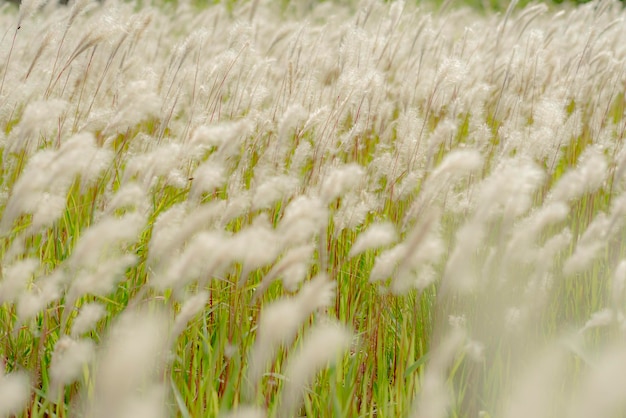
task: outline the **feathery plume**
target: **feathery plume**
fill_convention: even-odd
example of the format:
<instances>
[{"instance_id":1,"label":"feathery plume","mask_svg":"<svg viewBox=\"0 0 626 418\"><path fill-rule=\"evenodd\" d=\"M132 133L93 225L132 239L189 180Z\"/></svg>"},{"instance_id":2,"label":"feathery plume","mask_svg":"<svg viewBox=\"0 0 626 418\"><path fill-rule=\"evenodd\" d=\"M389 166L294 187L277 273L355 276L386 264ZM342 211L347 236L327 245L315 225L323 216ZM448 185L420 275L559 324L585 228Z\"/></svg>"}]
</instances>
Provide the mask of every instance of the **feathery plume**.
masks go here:
<instances>
[{"instance_id":1,"label":"feathery plume","mask_svg":"<svg viewBox=\"0 0 626 418\"><path fill-rule=\"evenodd\" d=\"M8 374L4 374L4 370L0 369L0 417L5 417L18 416L26 406L29 400L31 390L30 389L30 380L26 374L21 372L15 372Z\"/></svg>"},{"instance_id":2,"label":"feathery plume","mask_svg":"<svg viewBox=\"0 0 626 418\"><path fill-rule=\"evenodd\" d=\"M106 311L103 305L95 302L93 303L87 303L81 306L77 317L73 320L71 332L71 336L76 338L87 332L91 331L100 320L100 319L106 315Z\"/></svg>"},{"instance_id":3,"label":"feathery plume","mask_svg":"<svg viewBox=\"0 0 626 418\"><path fill-rule=\"evenodd\" d=\"M290 291L295 291L297 287L306 277L314 252L314 245L307 244L290 249L285 254L272 268L263 278L261 282L258 286L253 297L253 303L259 298L275 279L282 277L283 286Z\"/></svg>"},{"instance_id":4,"label":"feathery plume","mask_svg":"<svg viewBox=\"0 0 626 418\"><path fill-rule=\"evenodd\" d=\"M213 159L209 159L196 168L192 175L193 180L191 188L189 192L189 201L200 201L202 198L204 193L210 193L222 187L227 181L227 175L226 168L219 162L218 162Z\"/></svg>"},{"instance_id":5,"label":"feathery plume","mask_svg":"<svg viewBox=\"0 0 626 418\"><path fill-rule=\"evenodd\" d=\"M201 279L201 284L217 276L229 265L234 261L231 249L233 239L220 231L200 232L192 238L183 252L167 266L163 272L154 277L151 285L157 289L162 291L166 289L181 289L195 280Z\"/></svg>"},{"instance_id":6,"label":"feathery plume","mask_svg":"<svg viewBox=\"0 0 626 418\"><path fill-rule=\"evenodd\" d=\"M301 195L293 199L286 208L284 215L277 229L281 237L284 245L295 245L307 243L320 231L320 225L324 225L327 221L328 211L324 207L322 201L316 198Z\"/></svg>"},{"instance_id":7,"label":"feathery plume","mask_svg":"<svg viewBox=\"0 0 626 418\"><path fill-rule=\"evenodd\" d=\"M252 210L268 209L281 200L288 198L294 193L299 185L299 179L289 176L275 176L266 180L256 188L252 200Z\"/></svg>"},{"instance_id":8,"label":"feathery plume","mask_svg":"<svg viewBox=\"0 0 626 418\"><path fill-rule=\"evenodd\" d=\"M348 190L354 188L361 180L365 173L363 169L357 164L352 163L344 166L333 169L325 178L321 186L320 195L321 200L326 204L330 203Z\"/></svg>"},{"instance_id":9,"label":"feathery plume","mask_svg":"<svg viewBox=\"0 0 626 418\"><path fill-rule=\"evenodd\" d=\"M148 406L141 401L148 400L148 404L153 406L150 411L157 414L153 416L166 416L165 405L162 398L149 396L157 388L158 372L163 366L167 343L167 335L163 326L168 320L166 315L159 310L145 311L135 311L127 309L112 327L97 358L97 368L95 372L95 385L93 397L89 399L89 414L94 417L121 416L125 411L132 410L137 402L142 406L141 410ZM147 399L137 393L144 387Z\"/></svg>"},{"instance_id":10,"label":"feathery plume","mask_svg":"<svg viewBox=\"0 0 626 418\"><path fill-rule=\"evenodd\" d=\"M337 323L328 322L314 326L303 338L303 343L299 350L290 357L285 371L286 381L281 394L278 416L283 417L293 417L300 402L305 389L318 371L324 367L338 360L339 356L349 348L352 342L352 333L345 327Z\"/></svg>"},{"instance_id":11,"label":"feathery plume","mask_svg":"<svg viewBox=\"0 0 626 418\"><path fill-rule=\"evenodd\" d=\"M353 257L362 253L370 249L387 246L394 243L398 237L394 226L389 222L384 222L372 225L358 236L356 241L352 246L349 253L349 257Z\"/></svg>"},{"instance_id":12,"label":"feathery plume","mask_svg":"<svg viewBox=\"0 0 626 418\"><path fill-rule=\"evenodd\" d=\"M7 267L2 268L2 275L0 283L0 303L11 302L15 301L26 289L32 276L36 273L40 266L39 260L32 258L26 258L28 259L19 260Z\"/></svg>"},{"instance_id":13,"label":"feathery plume","mask_svg":"<svg viewBox=\"0 0 626 418\"><path fill-rule=\"evenodd\" d=\"M51 388L52 392L50 395L52 399L56 399L65 386L72 383L80 378L83 373L84 366L90 364L93 360L95 356L95 344L91 339L75 340L67 336L63 336L55 345L50 366Z\"/></svg>"},{"instance_id":14,"label":"feathery plume","mask_svg":"<svg viewBox=\"0 0 626 418\"><path fill-rule=\"evenodd\" d=\"M268 363L275 355L276 351L280 345L286 346L292 343L300 326L314 311L329 305L335 296L334 292L335 283L329 280L325 275L321 274L307 282L296 296L281 299L262 309L255 344L252 352L248 377L250 390L255 390Z\"/></svg>"},{"instance_id":15,"label":"feathery plume","mask_svg":"<svg viewBox=\"0 0 626 418\"><path fill-rule=\"evenodd\" d=\"M552 188L550 192L549 199L555 201L569 202L579 198L585 193L591 193L601 187L608 172L608 166L606 160L599 149L592 147L588 147L580 157L576 168L566 172Z\"/></svg>"},{"instance_id":16,"label":"feathery plume","mask_svg":"<svg viewBox=\"0 0 626 418\"><path fill-rule=\"evenodd\" d=\"M610 219L603 213L599 213L578 240L576 247L573 253L565 262L563 266L563 274L570 275L581 272L588 268L601 250L606 246L606 240L610 223Z\"/></svg>"},{"instance_id":17,"label":"feathery plume","mask_svg":"<svg viewBox=\"0 0 626 418\"><path fill-rule=\"evenodd\" d=\"M201 291L186 300L175 319L171 334L171 338L174 339L178 337L184 330L191 319L197 314L204 309L209 298L209 293L205 291Z\"/></svg>"}]
</instances>

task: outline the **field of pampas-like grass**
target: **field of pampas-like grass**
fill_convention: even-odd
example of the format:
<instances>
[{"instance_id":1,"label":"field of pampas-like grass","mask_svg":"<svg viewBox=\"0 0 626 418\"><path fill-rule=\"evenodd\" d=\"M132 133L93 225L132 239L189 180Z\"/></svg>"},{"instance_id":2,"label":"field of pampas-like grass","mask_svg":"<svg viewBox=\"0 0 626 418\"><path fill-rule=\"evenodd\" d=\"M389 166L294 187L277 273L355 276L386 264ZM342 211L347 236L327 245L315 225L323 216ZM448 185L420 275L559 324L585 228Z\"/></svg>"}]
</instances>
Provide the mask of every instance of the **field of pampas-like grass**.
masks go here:
<instances>
[{"instance_id":1,"label":"field of pampas-like grass","mask_svg":"<svg viewBox=\"0 0 626 418\"><path fill-rule=\"evenodd\" d=\"M369 0L359 2L233 1L201 6L192 1L75 0L65 7L51 1L23 0L21 4L0 3L0 417L383 417L580 418L626 415L626 27L624 7L619 1L601 0L577 6L536 4L488 12L455 5Z\"/></svg>"}]
</instances>

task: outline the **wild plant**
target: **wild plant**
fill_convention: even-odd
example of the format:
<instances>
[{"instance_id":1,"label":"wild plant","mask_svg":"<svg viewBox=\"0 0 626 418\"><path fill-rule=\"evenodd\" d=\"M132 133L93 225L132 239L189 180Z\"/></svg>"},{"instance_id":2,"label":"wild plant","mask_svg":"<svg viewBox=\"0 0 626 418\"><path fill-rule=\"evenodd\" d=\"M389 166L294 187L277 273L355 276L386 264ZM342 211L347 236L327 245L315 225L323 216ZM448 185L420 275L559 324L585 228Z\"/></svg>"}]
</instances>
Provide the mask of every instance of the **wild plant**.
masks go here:
<instances>
[{"instance_id":1,"label":"wild plant","mask_svg":"<svg viewBox=\"0 0 626 418\"><path fill-rule=\"evenodd\" d=\"M0 416L304 416L539 416L610 416L623 414L626 253L623 244L625 200L624 12L619 1L600 0L580 6L510 5L504 14L441 5L364 1L357 4L260 2L224 3L199 8L194 2L77 1L67 7L26 0L18 7L0 5L0 102Z\"/></svg>"}]
</instances>

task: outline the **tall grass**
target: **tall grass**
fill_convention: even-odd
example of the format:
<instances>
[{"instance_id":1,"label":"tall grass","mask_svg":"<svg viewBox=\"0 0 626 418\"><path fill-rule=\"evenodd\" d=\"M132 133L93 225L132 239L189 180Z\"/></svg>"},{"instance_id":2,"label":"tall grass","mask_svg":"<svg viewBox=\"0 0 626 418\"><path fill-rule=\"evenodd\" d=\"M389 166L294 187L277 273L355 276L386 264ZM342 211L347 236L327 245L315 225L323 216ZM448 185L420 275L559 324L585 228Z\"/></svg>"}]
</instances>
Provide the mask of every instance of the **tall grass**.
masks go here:
<instances>
[{"instance_id":1,"label":"tall grass","mask_svg":"<svg viewBox=\"0 0 626 418\"><path fill-rule=\"evenodd\" d=\"M2 151L0 178L0 416L190 417L194 416L471 417L611 417L625 414L626 354L624 303L626 283L625 218L625 16L620 3L608 0L556 9L539 4L497 13L373 1L347 6L332 3L230 2L199 8L192 2L158 4L79 0L67 7L30 1L0 8L0 147Z\"/></svg>"}]
</instances>

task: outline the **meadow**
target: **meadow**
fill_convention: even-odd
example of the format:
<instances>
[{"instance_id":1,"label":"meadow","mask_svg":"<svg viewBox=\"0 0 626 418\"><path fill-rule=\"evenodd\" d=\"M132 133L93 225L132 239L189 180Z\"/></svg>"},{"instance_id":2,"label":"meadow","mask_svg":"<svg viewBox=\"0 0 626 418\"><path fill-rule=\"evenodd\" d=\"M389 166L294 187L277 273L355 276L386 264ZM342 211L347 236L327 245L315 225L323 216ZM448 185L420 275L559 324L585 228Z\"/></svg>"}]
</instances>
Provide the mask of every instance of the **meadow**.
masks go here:
<instances>
[{"instance_id":1,"label":"meadow","mask_svg":"<svg viewBox=\"0 0 626 418\"><path fill-rule=\"evenodd\" d=\"M293 2L261 0L212 4L75 0L67 6L28 0L0 6L0 417L446 417L617 417L626 415L626 217L626 113L626 16L620 1L602 0L580 5L512 4L500 11L412 2Z\"/></svg>"}]
</instances>

